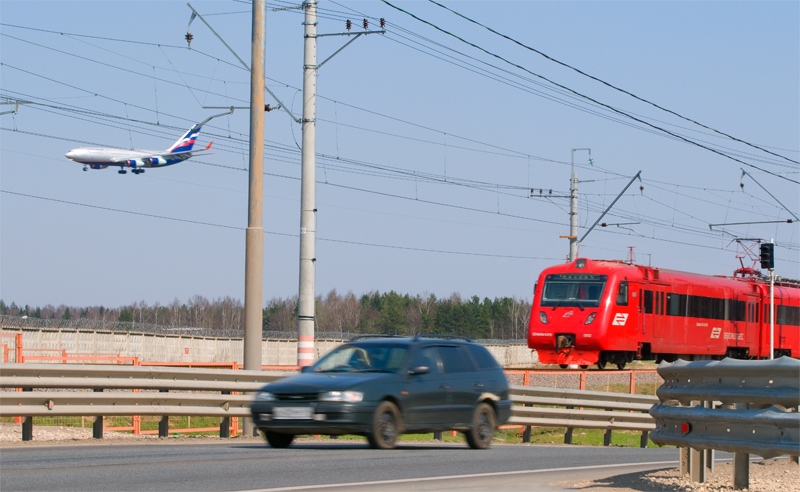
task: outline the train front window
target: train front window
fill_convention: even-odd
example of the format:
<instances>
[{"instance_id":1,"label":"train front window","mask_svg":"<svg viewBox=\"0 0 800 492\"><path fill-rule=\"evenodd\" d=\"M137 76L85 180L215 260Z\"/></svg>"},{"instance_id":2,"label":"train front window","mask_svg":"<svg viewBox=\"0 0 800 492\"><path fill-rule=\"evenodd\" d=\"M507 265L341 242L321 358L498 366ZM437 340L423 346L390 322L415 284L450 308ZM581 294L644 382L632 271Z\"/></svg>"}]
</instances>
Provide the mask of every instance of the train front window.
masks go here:
<instances>
[{"instance_id":1,"label":"train front window","mask_svg":"<svg viewBox=\"0 0 800 492\"><path fill-rule=\"evenodd\" d=\"M569 307L594 308L599 307L607 279L607 275L579 274L552 274L546 276L541 296L540 307Z\"/></svg>"}]
</instances>

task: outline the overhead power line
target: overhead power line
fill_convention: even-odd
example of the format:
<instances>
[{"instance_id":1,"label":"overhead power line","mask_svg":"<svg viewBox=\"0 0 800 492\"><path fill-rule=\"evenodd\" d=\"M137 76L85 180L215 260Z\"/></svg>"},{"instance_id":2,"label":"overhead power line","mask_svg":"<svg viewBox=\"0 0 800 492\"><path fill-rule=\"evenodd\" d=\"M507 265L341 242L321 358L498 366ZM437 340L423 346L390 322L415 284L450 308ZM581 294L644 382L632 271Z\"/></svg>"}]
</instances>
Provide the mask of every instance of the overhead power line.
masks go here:
<instances>
[{"instance_id":1,"label":"overhead power line","mask_svg":"<svg viewBox=\"0 0 800 492\"><path fill-rule=\"evenodd\" d=\"M35 199L96 209L113 212L187 223L220 228L239 230L245 230L244 226L240 227L166 216L113 208L58 199L4 190L0 190L3 193ZM317 237L318 240L329 242L374 247L435 253L514 259L543 260L560 260L560 258L504 255L430 249L351 241ZM282 233L264 230L265 234L289 237L299 237L299 234Z\"/></svg>"},{"instance_id":2,"label":"overhead power line","mask_svg":"<svg viewBox=\"0 0 800 492\"><path fill-rule=\"evenodd\" d=\"M688 143L739 163L785 180L798 184L800 184L800 181L793 180L784 176L743 161L739 159L717 150L650 123L595 99L549 79L505 58L442 28L407 11L394 5L386 0L380 0L385 4L439 31L481 51L504 62L576 95L637 122L645 125Z\"/></svg>"},{"instance_id":3,"label":"overhead power line","mask_svg":"<svg viewBox=\"0 0 800 492\"><path fill-rule=\"evenodd\" d=\"M433 0L428 1L472 23L482 27L493 33L522 47L538 54L549 60L572 70L584 76L601 83L613 89L675 116L738 142L793 163L800 164L800 162L770 151L759 146L740 139L721 131L717 130L685 116L636 95L630 92L589 74L577 68L556 59L511 37L501 33L444 5Z\"/></svg>"}]
</instances>

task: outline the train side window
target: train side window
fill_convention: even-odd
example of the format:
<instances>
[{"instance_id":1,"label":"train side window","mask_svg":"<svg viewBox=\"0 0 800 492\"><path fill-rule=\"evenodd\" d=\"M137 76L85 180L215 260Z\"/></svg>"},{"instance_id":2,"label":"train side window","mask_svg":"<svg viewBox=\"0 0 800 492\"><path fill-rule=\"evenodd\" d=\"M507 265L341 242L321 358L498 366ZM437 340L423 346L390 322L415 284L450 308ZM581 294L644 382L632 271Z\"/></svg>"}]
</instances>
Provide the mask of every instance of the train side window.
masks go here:
<instances>
[{"instance_id":1,"label":"train side window","mask_svg":"<svg viewBox=\"0 0 800 492\"><path fill-rule=\"evenodd\" d=\"M661 300L660 305L659 314L666 314L665 312L665 308L666 304L665 301L666 293L662 292L660 294L660 298Z\"/></svg>"},{"instance_id":2,"label":"train side window","mask_svg":"<svg viewBox=\"0 0 800 492\"><path fill-rule=\"evenodd\" d=\"M778 305L777 308L776 324L796 326L800 326L800 307L780 305Z\"/></svg>"},{"instance_id":3,"label":"train side window","mask_svg":"<svg viewBox=\"0 0 800 492\"><path fill-rule=\"evenodd\" d=\"M653 314L653 291L645 290L644 293L644 313L649 314Z\"/></svg>"},{"instance_id":4,"label":"train side window","mask_svg":"<svg viewBox=\"0 0 800 492\"><path fill-rule=\"evenodd\" d=\"M628 281L620 281L617 295L616 306L628 306Z\"/></svg>"},{"instance_id":5,"label":"train side window","mask_svg":"<svg viewBox=\"0 0 800 492\"><path fill-rule=\"evenodd\" d=\"M758 304L755 304L754 307L754 311L755 317L754 321L757 323L759 322L760 312L759 307L758 309Z\"/></svg>"}]
</instances>

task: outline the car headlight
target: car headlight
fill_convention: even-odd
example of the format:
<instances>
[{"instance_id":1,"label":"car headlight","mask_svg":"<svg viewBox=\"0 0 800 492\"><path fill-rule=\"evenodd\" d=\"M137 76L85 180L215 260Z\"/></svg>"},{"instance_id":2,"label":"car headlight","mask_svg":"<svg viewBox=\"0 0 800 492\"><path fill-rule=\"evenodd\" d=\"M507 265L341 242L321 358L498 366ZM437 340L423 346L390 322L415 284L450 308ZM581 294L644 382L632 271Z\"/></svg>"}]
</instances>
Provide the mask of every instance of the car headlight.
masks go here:
<instances>
[{"instance_id":1,"label":"car headlight","mask_svg":"<svg viewBox=\"0 0 800 492\"><path fill-rule=\"evenodd\" d=\"M540 311L539 316L540 322L544 324L548 324L548 319L547 315L544 311Z\"/></svg>"},{"instance_id":2,"label":"car headlight","mask_svg":"<svg viewBox=\"0 0 800 492\"><path fill-rule=\"evenodd\" d=\"M256 400L263 401L276 401L276 398L274 394L270 392L265 391L261 391L256 394Z\"/></svg>"},{"instance_id":3,"label":"car headlight","mask_svg":"<svg viewBox=\"0 0 800 492\"><path fill-rule=\"evenodd\" d=\"M362 402L364 395L362 392L352 391L331 391L321 394L319 398L320 401L330 401L353 402Z\"/></svg>"},{"instance_id":4,"label":"car headlight","mask_svg":"<svg viewBox=\"0 0 800 492\"><path fill-rule=\"evenodd\" d=\"M590 324L595 320L597 312L593 313L590 313L585 322L585 325L589 325Z\"/></svg>"}]
</instances>

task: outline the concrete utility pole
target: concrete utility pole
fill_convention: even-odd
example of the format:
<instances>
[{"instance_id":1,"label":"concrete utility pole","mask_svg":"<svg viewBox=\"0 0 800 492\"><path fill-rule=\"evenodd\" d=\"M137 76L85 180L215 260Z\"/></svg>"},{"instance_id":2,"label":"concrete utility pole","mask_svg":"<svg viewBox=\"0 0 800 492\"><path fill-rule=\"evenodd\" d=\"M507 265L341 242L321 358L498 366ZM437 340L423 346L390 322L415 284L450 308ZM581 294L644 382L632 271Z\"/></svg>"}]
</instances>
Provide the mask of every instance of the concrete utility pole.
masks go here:
<instances>
[{"instance_id":1,"label":"concrete utility pole","mask_svg":"<svg viewBox=\"0 0 800 492\"><path fill-rule=\"evenodd\" d=\"M315 147L316 114L317 24L317 0L308 0L303 3L305 14L304 26L305 30L303 80L302 156L301 209L300 234L300 260L298 312L298 366L311 366L314 361L315 303L315 269L316 213L315 198L316 190Z\"/></svg>"},{"instance_id":2,"label":"concrete utility pole","mask_svg":"<svg viewBox=\"0 0 800 492\"><path fill-rule=\"evenodd\" d=\"M252 5L251 74L249 160L249 191L248 224L246 231L245 284L245 330L243 343L244 347L244 370L261 370L262 358L263 263L264 247L264 236L262 216L263 196L264 107L264 69L265 33L265 0L253 0ZM244 420L243 432L246 435L257 435L257 430L252 419L248 418Z\"/></svg>"},{"instance_id":3,"label":"concrete utility pole","mask_svg":"<svg viewBox=\"0 0 800 492\"><path fill-rule=\"evenodd\" d=\"M770 350L769 359L772 360L774 359L774 317L775 313L774 298L774 282L775 280L774 267L769 269L770 275ZM774 244L774 238L772 238L770 242ZM774 256L773 259L774 262Z\"/></svg>"},{"instance_id":4,"label":"concrete utility pole","mask_svg":"<svg viewBox=\"0 0 800 492\"><path fill-rule=\"evenodd\" d=\"M571 162L570 185L570 223L569 246L569 261L574 262L578 254L578 218L577 175L574 171L574 152L583 150L588 151L591 157L591 150L588 148L571 149Z\"/></svg>"}]
</instances>

